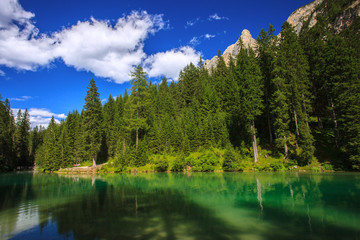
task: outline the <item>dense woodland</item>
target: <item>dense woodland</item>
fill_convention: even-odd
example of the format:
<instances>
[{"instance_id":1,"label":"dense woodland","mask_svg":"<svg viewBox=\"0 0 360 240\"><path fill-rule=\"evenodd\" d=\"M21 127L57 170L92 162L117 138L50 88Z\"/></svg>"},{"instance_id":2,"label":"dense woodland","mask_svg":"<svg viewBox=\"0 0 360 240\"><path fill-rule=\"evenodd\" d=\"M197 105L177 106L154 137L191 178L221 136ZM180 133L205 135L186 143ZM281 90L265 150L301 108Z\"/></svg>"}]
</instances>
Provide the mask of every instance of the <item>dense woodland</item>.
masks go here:
<instances>
[{"instance_id":1,"label":"dense woodland","mask_svg":"<svg viewBox=\"0 0 360 240\"><path fill-rule=\"evenodd\" d=\"M30 129L28 112L19 112L15 120L8 100L0 101L0 170L11 170L19 166L30 166L35 164L39 169L51 171L77 164L88 164L108 162L107 170L120 171L147 166L156 171L182 171L187 165L195 171L236 170L283 170L295 165L319 167L326 169L360 170L360 54L359 17L350 27L338 34L328 25L345 5L347 1L335 1L326 5L327 9L318 19L318 23L310 29L305 27L298 36L289 23L284 22L280 35L276 36L272 27L259 33L257 48L253 50L242 46L236 59L223 59L219 50L217 67L208 71L204 66L201 59L197 66L190 64L181 71L178 82L169 83L165 77L159 84L151 83L141 66L135 67L132 73L131 89L122 95L109 97L103 106L95 82L91 80L87 90L84 107L81 112L75 111L69 113L66 119L59 124L52 118L47 130L39 128Z\"/></svg>"}]
</instances>

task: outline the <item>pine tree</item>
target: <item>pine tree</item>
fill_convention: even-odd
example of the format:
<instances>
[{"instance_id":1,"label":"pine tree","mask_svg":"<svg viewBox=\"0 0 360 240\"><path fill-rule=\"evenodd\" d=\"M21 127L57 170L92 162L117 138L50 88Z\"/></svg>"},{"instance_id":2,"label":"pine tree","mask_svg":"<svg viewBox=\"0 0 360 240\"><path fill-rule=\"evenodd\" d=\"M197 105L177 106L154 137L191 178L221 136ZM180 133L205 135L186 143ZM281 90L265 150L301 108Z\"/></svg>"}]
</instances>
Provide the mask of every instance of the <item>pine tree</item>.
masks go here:
<instances>
[{"instance_id":1,"label":"pine tree","mask_svg":"<svg viewBox=\"0 0 360 240\"><path fill-rule=\"evenodd\" d=\"M149 96L148 87L149 87L146 75L146 71L145 73L140 65L138 65L131 74L132 79L131 82L132 85L131 90L131 109L133 118L131 120L131 124L136 131L135 135L136 141L136 151L138 150L139 142L139 130L143 130L143 129L147 128L146 117L146 110L149 103Z\"/></svg>"},{"instance_id":2,"label":"pine tree","mask_svg":"<svg viewBox=\"0 0 360 240\"><path fill-rule=\"evenodd\" d=\"M27 108L23 114L21 110L18 111L18 113L16 121L16 142L17 162L17 166L30 166L34 164L30 162L29 156L30 157L29 153L29 149L30 127L30 117Z\"/></svg>"},{"instance_id":3,"label":"pine tree","mask_svg":"<svg viewBox=\"0 0 360 240\"><path fill-rule=\"evenodd\" d=\"M332 104L329 108L333 118L335 131L339 140L339 146L343 152L349 157L349 163L344 162L344 166L354 169L360 169L360 120L360 79L359 60L356 56L357 53L350 47L347 44L342 38L336 36L328 38L325 55L327 67L325 73L327 80L326 87L328 85L330 98Z\"/></svg>"},{"instance_id":4,"label":"pine tree","mask_svg":"<svg viewBox=\"0 0 360 240\"><path fill-rule=\"evenodd\" d=\"M91 157L93 162L93 166L96 166L96 157L100 149L102 137L102 120L103 122L102 114L102 105L99 97L100 95L93 79L91 79L85 99L83 123L84 129L85 146L85 150L89 153Z\"/></svg>"},{"instance_id":5,"label":"pine tree","mask_svg":"<svg viewBox=\"0 0 360 240\"><path fill-rule=\"evenodd\" d=\"M44 137L43 143L40 147L36 154L35 160L36 166L36 167L45 171L53 171L59 169L61 164L60 163L61 157L59 139L59 127L55 120L53 116L50 121L49 125L45 132Z\"/></svg>"},{"instance_id":6,"label":"pine tree","mask_svg":"<svg viewBox=\"0 0 360 240\"><path fill-rule=\"evenodd\" d=\"M15 161L14 148L14 138L15 126L15 122L10 106L8 99L3 102L1 100L1 94L0 96L0 171L6 171L10 170L14 168L16 163Z\"/></svg>"},{"instance_id":7,"label":"pine tree","mask_svg":"<svg viewBox=\"0 0 360 240\"><path fill-rule=\"evenodd\" d=\"M273 82L275 87L273 106L273 112L275 115L274 124L276 128L278 146L283 145L285 149L285 158L288 154L287 144L291 128L296 135L296 145L301 148L296 152L300 152L298 157L301 164L311 163L314 153L314 149L313 144L314 140L309 127L310 98L310 94L309 90L311 86L308 76L308 63L300 44L299 40L292 26L287 21L282 25L281 37L275 61L274 76ZM295 128L289 127L290 119Z\"/></svg>"},{"instance_id":8,"label":"pine tree","mask_svg":"<svg viewBox=\"0 0 360 240\"><path fill-rule=\"evenodd\" d=\"M259 62L259 66L260 66L263 78L263 83L264 89L263 87L264 97L264 110L262 119L262 123L266 121L266 129L264 126L264 130L267 129L268 135L269 143L273 143L273 131L271 115L271 108L270 104L272 101L272 97L274 90L274 88L271 80L273 79L274 66L275 48L276 38L274 34L275 30L271 24L267 32L262 29L257 39L258 47L257 49Z\"/></svg>"},{"instance_id":9,"label":"pine tree","mask_svg":"<svg viewBox=\"0 0 360 240\"><path fill-rule=\"evenodd\" d=\"M256 58L254 52L250 49L246 49L241 44L241 48L237 58L237 74L238 82L240 93L240 98L242 113L247 124L249 132L251 136L254 156L254 161L256 164L258 157L258 149L256 135L255 118L261 115L263 107L263 101L262 99L263 95L262 74Z\"/></svg>"}]
</instances>

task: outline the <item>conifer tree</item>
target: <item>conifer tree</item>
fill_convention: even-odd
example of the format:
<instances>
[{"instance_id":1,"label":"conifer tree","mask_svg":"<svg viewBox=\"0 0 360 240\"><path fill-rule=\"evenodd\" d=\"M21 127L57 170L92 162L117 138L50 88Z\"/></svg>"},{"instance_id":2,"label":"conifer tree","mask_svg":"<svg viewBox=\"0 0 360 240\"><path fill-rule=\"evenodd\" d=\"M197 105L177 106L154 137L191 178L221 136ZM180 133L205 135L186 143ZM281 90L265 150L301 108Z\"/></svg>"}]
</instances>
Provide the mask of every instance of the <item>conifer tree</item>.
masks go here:
<instances>
[{"instance_id":1,"label":"conifer tree","mask_svg":"<svg viewBox=\"0 0 360 240\"><path fill-rule=\"evenodd\" d=\"M15 161L14 148L15 121L12 113L8 99L5 100L5 102L1 101L1 94L0 97L0 171L6 171L10 170L14 168L16 163Z\"/></svg>"},{"instance_id":2,"label":"conifer tree","mask_svg":"<svg viewBox=\"0 0 360 240\"><path fill-rule=\"evenodd\" d=\"M270 24L268 31L262 29L257 40L258 46L257 51L258 53L259 65L261 69L263 82L264 102L264 109L262 121L266 121L267 130L269 139L269 143L273 143L273 131L271 115L271 108L270 104L272 101L272 95L274 91L273 85L271 81L273 78L274 65L275 49L276 38L274 34L275 29Z\"/></svg>"},{"instance_id":3,"label":"conifer tree","mask_svg":"<svg viewBox=\"0 0 360 240\"><path fill-rule=\"evenodd\" d=\"M102 113L102 105L100 100L97 86L95 84L95 80L91 79L85 99L83 124L84 128L85 150L89 153L91 157L93 162L93 166L96 166L96 157L100 149L102 137L102 120L103 122Z\"/></svg>"},{"instance_id":4,"label":"conifer tree","mask_svg":"<svg viewBox=\"0 0 360 240\"><path fill-rule=\"evenodd\" d=\"M50 121L49 125L45 132L44 137L43 143L36 154L36 166L41 169L45 171L52 171L56 170L60 168L60 155L59 136L58 125L55 121L54 117L52 117Z\"/></svg>"},{"instance_id":5,"label":"conifer tree","mask_svg":"<svg viewBox=\"0 0 360 240\"><path fill-rule=\"evenodd\" d=\"M275 61L274 76L273 82L275 86L273 109L275 116L274 124L276 127L278 142L285 147L285 158L288 154L287 149L287 145L289 130L293 129L297 140L296 145L301 148L296 152L300 152L299 159L301 164L309 163L312 159L314 154L314 149L313 144L314 140L310 131L308 115L310 111L310 94L309 90L311 86L308 76L308 63L300 44L299 40L292 26L287 21L282 25L281 37ZM290 128L289 119L293 123L295 128Z\"/></svg>"},{"instance_id":6,"label":"conifer tree","mask_svg":"<svg viewBox=\"0 0 360 240\"><path fill-rule=\"evenodd\" d=\"M20 166L30 166L34 163L30 163L29 147L30 127L30 117L27 108L23 114L21 110L18 111L18 113L16 123L16 141L17 161L17 165Z\"/></svg>"},{"instance_id":7,"label":"conifer tree","mask_svg":"<svg viewBox=\"0 0 360 240\"><path fill-rule=\"evenodd\" d=\"M131 90L131 101L132 99L131 108L132 116L131 123L136 132L136 151L138 150L139 142L139 130L147 127L145 112L146 114L146 108L149 104L149 96L148 87L149 87L146 75L146 71L145 73L140 65L138 65L131 74L132 79L131 82L132 85Z\"/></svg>"},{"instance_id":8,"label":"conifer tree","mask_svg":"<svg viewBox=\"0 0 360 240\"><path fill-rule=\"evenodd\" d=\"M241 48L237 58L237 66L238 82L240 93L240 98L242 113L247 124L249 132L251 136L253 149L254 159L255 164L258 158L258 149L256 135L255 118L261 115L263 107L263 103L262 99L263 95L262 75L254 52L250 49L246 49L241 44Z\"/></svg>"}]
</instances>

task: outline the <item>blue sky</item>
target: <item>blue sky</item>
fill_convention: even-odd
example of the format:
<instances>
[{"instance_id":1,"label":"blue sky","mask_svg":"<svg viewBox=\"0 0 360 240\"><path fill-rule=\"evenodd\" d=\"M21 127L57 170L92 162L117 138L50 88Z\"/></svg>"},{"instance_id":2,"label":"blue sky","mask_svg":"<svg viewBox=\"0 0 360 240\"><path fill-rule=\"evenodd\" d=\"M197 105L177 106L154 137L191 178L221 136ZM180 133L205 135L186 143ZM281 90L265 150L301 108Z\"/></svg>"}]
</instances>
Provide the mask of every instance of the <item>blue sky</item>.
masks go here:
<instances>
[{"instance_id":1,"label":"blue sky","mask_svg":"<svg viewBox=\"0 0 360 240\"><path fill-rule=\"evenodd\" d=\"M82 109L87 87L91 78L95 79L102 99L107 99L110 93L114 96L122 94L129 88L129 73L135 65L142 64L148 73L152 81L159 81L163 76L176 80L180 69L190 62L198 62L200 56L204 59L211 59L219 49L223 51L237 40L243 29L248 29L255 39L262 28L268 29L269 24L273 24L278 32L282 24L294 10L312 1L308 0L245 1L235 0L179 1L87 0L0 0L0 93L4 99L9 98L13 109L30 109L32 125L41 124L46 125L52 114L59 120L65 117L69 111Z\"/></svg>"}]
</instances>

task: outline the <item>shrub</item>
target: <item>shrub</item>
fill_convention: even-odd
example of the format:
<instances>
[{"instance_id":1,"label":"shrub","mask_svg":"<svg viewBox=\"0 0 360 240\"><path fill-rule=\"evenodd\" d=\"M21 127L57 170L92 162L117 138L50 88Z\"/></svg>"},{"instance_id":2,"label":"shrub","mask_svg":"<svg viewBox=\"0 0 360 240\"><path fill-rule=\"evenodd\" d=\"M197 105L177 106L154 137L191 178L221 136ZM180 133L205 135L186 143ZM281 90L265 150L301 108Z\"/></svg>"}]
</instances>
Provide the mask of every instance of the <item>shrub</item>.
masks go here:
<instances>
[{"instance_id":1,"label":"shrub","mask_svg":"<svg viewBox=\"0 0 360 240\"><path fill-rule=\"evenodd\" d=\"M322 162L322 169L325 170L330 171L334 170L334 168L332 164L328 162L324 162L323 164Z\"/></svg>"},{"instance_id":2,"label":"shrub","mask_svg":"<svg viewBox=\"0 0 360 240\"><path fill-rule=\"evenodd\" d=\"M183 156L178 156L173 159L172 168L171 166L171 171L176 172L180 172L184 170L186 164L185 159Z\"/></svg>"},{"instance_id":3,"label":"shrub","mask_svg":"<svg viewBox=\"0 0 360 240\"><path fill-rule=\"evenodd\" d=\"M186 161L190 163L192 167L192 171L203 171L207 172L210 171L214 171L218 168L220 167L220 157L217 156L213 151L209 150L204 150L206 151L191 153L186 159Z\"/></svg>"},{"instance_id":4,"label":"shrub","mask_svg":"<svg viewBox=\"0 0 360 240\"><path fill-rule=\"evenodd\" d=\"M155 155L153 161L154 165L155 165L154 169L156 170L154 171L160 172L164 172L168 170L169 165L167 159L166 160L165 156L157 155Z\"/></svg>"},{"instance_id":5,"label":"shrub","mask_svg":"<svg viewBox=\"0 0 360 240\"><path fill-rule=\"evenodd\" d=\"M236 156L233 149L229 148L230 149L227 149L224 155L224 159L223 164L222 166L224 171L231 171L235 170L238 166L238 162L236 158Z\"/></svg>"}]
</instances>

